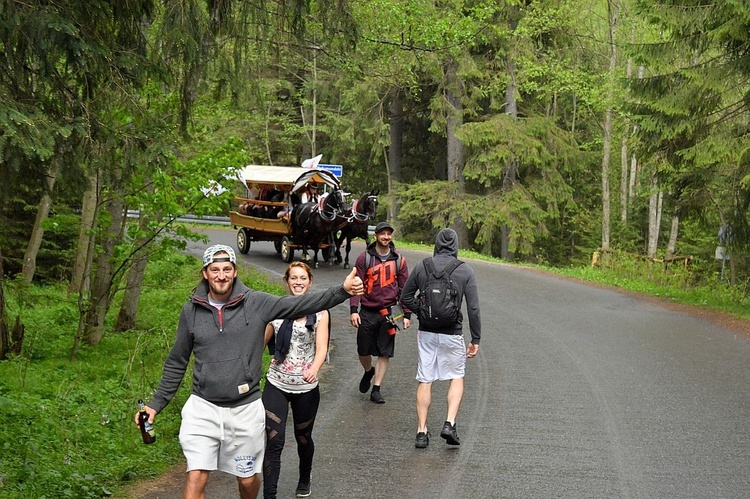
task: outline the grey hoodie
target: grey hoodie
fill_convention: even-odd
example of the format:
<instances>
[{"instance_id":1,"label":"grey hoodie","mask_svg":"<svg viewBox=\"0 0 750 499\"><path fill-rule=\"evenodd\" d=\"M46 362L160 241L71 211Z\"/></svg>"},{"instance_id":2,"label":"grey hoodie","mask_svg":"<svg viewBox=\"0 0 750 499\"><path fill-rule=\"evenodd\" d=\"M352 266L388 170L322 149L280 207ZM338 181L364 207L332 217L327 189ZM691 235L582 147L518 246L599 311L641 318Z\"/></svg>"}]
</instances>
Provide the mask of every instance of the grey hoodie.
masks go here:
<instances>
[{"instance_id":1,"label":"grey hoodie","mask_svg":"<svg viewBox=\"0 0 750 499\"><path fill-rule=\"evenodd\" d=\"M452 279L462 300L465 298L471 334L471 343L479 345L481 336L481 319L480 315L478 293L474 271L468 264L464 263L456 268L452 274ZM443 269L458 256L458 241L456 231L449 229L443 229L437 234L433 256L434 265L437 272ZM423 261L414 266L402 291L401 300L404 305L416 313L419 308L417 300L418 291L426 286L428 275ZM439 331L429 331L431 332L451 334L462 334L462 318L461 314L457 323L448 325Z\"/></svg>"},{"instance_id":2,"label":"grey hoodie","mask_svg":"<svg viewBox=\"0 0 750 499\"><path fill-rule=\"evenodd\" d=\"M195 357L192 381L192 393L214 404L225 407L233 407L249 403L259 398L265 328L268 323L277 318L300 317L333 307L351 297L342 286L334 286L323 292L305 294L301 296L278 296L250 290L239 278L235 278L231 296L220 312L208 303L208 284L204 279L198 286L188 302L183 305L174 344L165 362L161 381L149 405L158 413L166 406L175 394L185 374L191 355Z\"/></svg>"}]
</instances>

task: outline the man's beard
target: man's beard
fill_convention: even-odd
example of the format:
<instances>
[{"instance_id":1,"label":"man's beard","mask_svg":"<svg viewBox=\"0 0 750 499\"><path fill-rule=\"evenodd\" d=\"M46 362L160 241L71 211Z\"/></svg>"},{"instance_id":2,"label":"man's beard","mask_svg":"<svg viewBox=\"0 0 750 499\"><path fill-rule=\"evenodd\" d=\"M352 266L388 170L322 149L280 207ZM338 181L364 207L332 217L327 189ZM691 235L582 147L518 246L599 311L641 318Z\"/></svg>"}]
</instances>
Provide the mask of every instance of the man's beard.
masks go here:
<instances>
[{"instance_id":1,"label":"man's beard","mask_svg":"<svg viewBox=\"0 0 750 499\"><path fill-rule=\"evenodd\" d=\"M228 297L232 290L233 284L233 279L219 282L209 280L208 282L209 288L212 293L218 297Z\"/></svg>"}]
</instances>

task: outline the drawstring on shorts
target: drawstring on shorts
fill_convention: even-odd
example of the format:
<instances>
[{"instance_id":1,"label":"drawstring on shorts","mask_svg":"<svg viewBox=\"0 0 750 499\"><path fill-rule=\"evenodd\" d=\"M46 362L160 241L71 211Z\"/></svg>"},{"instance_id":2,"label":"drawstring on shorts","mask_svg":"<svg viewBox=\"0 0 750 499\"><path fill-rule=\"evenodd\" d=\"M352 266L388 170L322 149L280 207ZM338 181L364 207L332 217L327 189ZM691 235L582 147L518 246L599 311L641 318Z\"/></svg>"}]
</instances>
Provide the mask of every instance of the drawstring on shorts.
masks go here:
<instances>
[{"instance_id":1,"label":"drawstring on shorts","mask_svg":"<svg viewBox=\"0 0 750 499\"><path fill-rule=\"evenodd\" d=\"M227 408L219 408L220 441L224 442L226 434L225 431L225 421L224 417L225 411L229 414L229 420L228 424L231 431L231 436L232 442L234 446L238 446L239 444L236 437L236 428L232 420L231 413L231 409Z\"/></svg>"}]
</instances>

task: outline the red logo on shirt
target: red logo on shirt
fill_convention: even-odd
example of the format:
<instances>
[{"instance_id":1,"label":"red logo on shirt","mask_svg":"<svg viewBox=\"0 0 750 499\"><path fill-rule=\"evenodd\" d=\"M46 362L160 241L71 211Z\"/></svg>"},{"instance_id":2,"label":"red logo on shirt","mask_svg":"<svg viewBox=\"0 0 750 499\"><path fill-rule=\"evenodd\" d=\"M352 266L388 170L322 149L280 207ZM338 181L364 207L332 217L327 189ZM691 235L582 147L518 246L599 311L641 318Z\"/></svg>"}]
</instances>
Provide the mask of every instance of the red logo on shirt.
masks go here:
<instances>
[{"instance_id":1,"label":"red logo on shirt","mask_svg":"<svg viewBox=\"0 0 750 499\"><path fill-rule=\"evenodd\" d=\"M396 260L386 260L388 261L378 263L370 267L367 271L365 286L365 293L370 295L376 283L378 284L380 288L385 288L397 282Z\"/></svg>"}]
</instances>

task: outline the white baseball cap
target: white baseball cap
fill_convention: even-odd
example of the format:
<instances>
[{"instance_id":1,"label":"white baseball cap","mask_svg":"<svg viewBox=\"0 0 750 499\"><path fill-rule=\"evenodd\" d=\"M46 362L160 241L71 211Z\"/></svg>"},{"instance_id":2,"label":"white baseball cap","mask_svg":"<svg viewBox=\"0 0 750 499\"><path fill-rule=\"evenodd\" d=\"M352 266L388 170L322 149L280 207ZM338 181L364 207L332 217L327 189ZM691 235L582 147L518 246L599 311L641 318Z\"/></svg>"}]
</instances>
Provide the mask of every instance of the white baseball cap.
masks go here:
<instances>
[{"instance_id":1,"label":"white baseball cap","mask_svg":"<svg viewBox=\"0 0 750 499\"><path fill-rule=\"evenodd\" d=\"M233 248L229 246L221 244L217 244L207 248L204 253L203 258L203 268L208 267L211 263L228 261L236 266L236 255ZM228 258L215 258L216 254L221 252L228 253Z\"/></svg>"}]
</instances>

